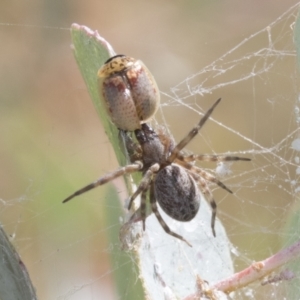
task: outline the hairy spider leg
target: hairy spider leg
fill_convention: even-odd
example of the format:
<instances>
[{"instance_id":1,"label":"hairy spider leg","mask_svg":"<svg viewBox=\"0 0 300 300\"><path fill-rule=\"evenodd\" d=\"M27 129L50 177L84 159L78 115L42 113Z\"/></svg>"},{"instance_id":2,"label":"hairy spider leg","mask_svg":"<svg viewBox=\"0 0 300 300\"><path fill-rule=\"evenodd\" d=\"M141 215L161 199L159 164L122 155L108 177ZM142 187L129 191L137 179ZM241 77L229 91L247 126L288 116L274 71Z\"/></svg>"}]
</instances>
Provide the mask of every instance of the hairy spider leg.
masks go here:
<instances>
[{"instance_id":1,"label":"hairy spider leg","mask_svg":"<svg viewBox=\"0 0 300 300\"><path fill-rule=\"evenodd\" d=\"M157 219L160 224L166 233L179 239L186 243L188 246L192 247L192 245L185 239L180 235L172 231L169 227L165 222L159 212L157 207L156 200L154 196L154 187L155 186L151 185L150 190L150 198L151 208Z\"/></svg>"},{"instance_id":2,"label":"hairy spider leg","mask_svg":"<svg viewBox=\"0 0 300 300\"><path fill-rule=\"evenodd\" d=\"M143 164L140 162L135 162L134 164L128 165L118 169L115 171L105 175L94 182L82 188L71 195L64 200L63 199L63 203L65 203L77 196L78 196L88 191L106 183L116 178L125 174L133 173L139 171L143 168Z\"/></svg>"},{"instance_id":3,"label":"hairy spider leg","mask_svg":"<svg viewBox=\"0 0 300 300\"><path fill-rule=\"evenodd\" d=\"M142 191L141 196L141 202L140 209L141 215L143 226L143 227L144 232L146 228L145 224L146 216L146 206L147 194L147 190L143 190L145 191Z\"/></svg>"},{"instance_id":4,"label":"hairy spider leg","mask_svg":"<svg viewBox=\"0 0 300 300\"><path fill-rule=\"evenodd\" d=\"M208 119L214 110L221 100L221 98L219 98L205 114L200 120L198 124L189 132L187 136L180 141L172 151L169 157L168 156L168 160L171 164L174 161L180 151L195 137Z\"/></svg>"},{"instance_id":5,"label":"hairy spider leg","mask_svg":"<svg viewBox=\"0 0 300 300\"><path fill-rule=\"evenodd\" d=\"M194 173L191 173L191 174L195 180L199 183L200 188L205 197L209 202L210 205L212 209L211 226L212 232L214 236L215 237L216 237L215 226L215 221L216 217L217 207L215 200L206 182L201 176Z\"/></svg>"},{"instance_id":6,"label":"hairy spider leg","mask_svg":"<svg viewBox=\"0 0 300 300\"><path fill-rule=\"evenodd\" d=\"M157 172L158 172L159 168L159 165L160 164L156 163L150 167L145 174L142 179L136 191L131 195L129 199L128 210L130 210L133 202L138 195L144 191L148 189L152 179L152 175Z\"/></svg>"},{"instance_id":7,"label":"hairy spider leg","mask_svg":"<svg viewBox=\"0 0 300 300\"><path fill-rule=\"evenodd\" d=\"M232 194L233 193L228 187L215 177L209 173L205 171L200 168L190 164L183 161L176 161L178 160L174 161L179 164L191 172L193 172L199 175L206 180L216 184L228 192Z\"/></svg>"},{"instance_id":8,"label":"hairy spider leg","mask_svg":"<svg viewBox=\"0 0 300 300\"><path fill-rule=\"evenodd\" d=\"M193 154L185 156L185 155L178 153L177 157L176 158L183 161L188 162L192 162L196 160L210 162L214 162L241 161L251 161L251 159L249 158L240 157L236 156L216 155L204 154Z\"/></svg>"}]
</instances>

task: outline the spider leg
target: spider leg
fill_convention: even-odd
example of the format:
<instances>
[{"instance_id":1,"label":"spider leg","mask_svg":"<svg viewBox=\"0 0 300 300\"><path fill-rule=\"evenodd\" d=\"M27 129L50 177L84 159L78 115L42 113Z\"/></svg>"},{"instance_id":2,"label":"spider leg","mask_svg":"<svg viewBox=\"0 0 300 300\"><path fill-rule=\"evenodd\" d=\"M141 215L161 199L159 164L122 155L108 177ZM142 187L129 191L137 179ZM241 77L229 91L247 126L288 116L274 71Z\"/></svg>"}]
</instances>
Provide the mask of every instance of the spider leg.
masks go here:
<instances>
[{"instance_id":1,"label":"spider leg","mask_svg":"<svg viewBox=\"0 0 300 300\"><path fill-rule=\"evenodd\" d=\"M232 194L233 192L224 184L214 176L198 167L195 166L180 160L176 160L176 162L191 172L191 174L195 173L199 175L206 180L214 183L228 192Z\"/></svg>"},{"instance_id":2,"label":"spider leg","mask_svg":"<svg viewBox=\"0 0 300 300\"><path fill-rule=\"evenodd\" d=\"M212 113L215 108L219 103L221 100L221 98L219 98L213 105L205 114L200 120L198 124L189 132L187 136L180 141L173 150L170 155L168 159L168 160L170 163L174 161L180 151L197 135L199 131L205 123Z\"/></svg>"},{"instance_id":3,"label":"spider leg","mask_svg":"<svg viewBox=\"0 0 300 300\"><path fill-rule=\"evenodd\" d=\"M141 195L141 204L140 208L141 216L143 224L143 229L145 232L146 226L145 227L146 214L146 210L147 190L144 190Z\"/></svg>"},{"instance_id":4,"label":"spider leg","mask_svg":"<svg viewBox=\"0 0 300 300\"><path fill-rule=\"evenodd\" d=\"M179 239L186 243L188 246L192 247L192 245L180 235L172 231L169 227L165 222L161 216L158 210L155 197L154 196L154 190L153 183L150 189L150 198L151 208L157 219L160 224L166 233Z\"/></svg>"},{"instance_id":5,"label":"spider leg","mask_svg":"<svg viewBox=\"0 0 300 300\"><path fill-rule=\"evenodd\" d=\"M128 154L128 155L130 162L140 161L142 158L142 150L140 145L134 142L132 138L127 131L119 130L119 136L120 145L125 146L124 152L124 153Z\"/></svg>"},{"instance_id":6,"label":"spider leg","mask_svg":"<svg viewBox=\"0 0 300 300\"><path fill-rule=\"evenodd\" d=\"M234 156L218 155L201 154L201 155L194 154L186 156L183 155L179 153L178 154L176 158L183 161L188 162L192 162L196 160L202 161L213 162L235 161L251 161L251 159L247 158Z\"/></svg>"},{"instance_id":7,"label":"spider leg","mask_svg":"<svg viewBox=\"0 0 300 300\"><path fill-rule=\"evenodd\" d=\"M201 169L196 167L193 171L196 170L197 174L198 174L202 177L208 181L212 182L216 184L220 187L227 191L228 192L232 194L234 193L224 184L214 176L207 172Z\"/></svg>"},{"instance_id":8,"label":"spider leg","mask_svg":"<svg viewBox=\"0 0 300 300\"><path fill-rule=\"evenodd\" d=\"M212 210L211 225L212 232L214 237L216 237L215 226L215 222L217 210L217 206L214 198L206 182L202 177L192 173L192 175L196 181L197 182L198 182L200 189L204 195L206 199L209 203L211 207Z\"/></svg>"},{"instance_id":9,"label":"spider leg","mask_svg":"<svg viewBox=\"0 0 300 300\"><path fill-rule=\"evenodd\" d=\"M82 194L101 185L105 184L110 181L116 178L125 174L132 173L139 171L143 168L143 163L138 161L133 164L128 165L118 169L117 170L106 175L105 175L94 182L82 188L71 195L64 200L63 201L64 204L73 198Z\"/></svg>"},{"instance_id":10,"label":"spider leg","mask_svg":"<svg viewBox=\"0 0 300 300\"><path fill-rule=\"evenodd\" d=\"M131 195L129 199L128 210L130 210L133 202L138 195L142 192L146 190L149 186L152 179L152 175L158 171L160 166L158 165L160 164L156 163L150 167L144 175L136 191Z\"/></svg>"}]
</instances>

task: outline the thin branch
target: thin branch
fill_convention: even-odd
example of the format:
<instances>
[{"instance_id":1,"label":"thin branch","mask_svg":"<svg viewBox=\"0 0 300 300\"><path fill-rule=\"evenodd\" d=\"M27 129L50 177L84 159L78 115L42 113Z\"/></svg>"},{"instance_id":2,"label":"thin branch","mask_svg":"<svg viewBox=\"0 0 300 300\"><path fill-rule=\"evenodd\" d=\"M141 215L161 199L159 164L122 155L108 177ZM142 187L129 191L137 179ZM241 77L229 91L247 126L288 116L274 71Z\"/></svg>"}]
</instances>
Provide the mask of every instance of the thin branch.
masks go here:
<instances>
[{"instance_id":1,"label":"thin branch","mask_svg":"<svg viewBox=\"0 0 300 300\"><path fill-rule=\"evenodd\" d=\"M284 265L299 257L300 257L300 241L299 241L289 247L282 250L268 258L259 262L255 262L250 266L242 271L231 276L211 286L210 289L213 290L221 291L227 294L231 292L242 288L246 286L255 281L260 280ZM196 294L192 295L188 295L185 299L196 299ZM289 276L287 277L283 277L283 279L289 280L293 278L293 276Z\"/></svg>"}]
</instances>

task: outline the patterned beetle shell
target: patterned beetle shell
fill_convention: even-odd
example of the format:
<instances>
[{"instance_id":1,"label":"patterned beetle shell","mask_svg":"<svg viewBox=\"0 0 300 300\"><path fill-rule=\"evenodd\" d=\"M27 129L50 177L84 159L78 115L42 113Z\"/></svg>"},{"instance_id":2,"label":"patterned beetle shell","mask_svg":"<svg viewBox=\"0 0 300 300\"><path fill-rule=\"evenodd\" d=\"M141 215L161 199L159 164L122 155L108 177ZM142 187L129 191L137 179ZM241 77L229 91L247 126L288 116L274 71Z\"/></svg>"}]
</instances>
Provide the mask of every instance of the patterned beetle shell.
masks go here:
<instances>
[{"instance_id":1,"label":"patterned beetle shell","mask_svg":"<svg viewBox=\"0 0 300 300\"><path fill-rule=\"evenodd\" d=\"M123 55L117 55L107 60L103 66L98 70L98 80L100 93L102 93L106 109L113 123L120 129L126 131L133 131L141 128L141 124L144 123L152 117L158 109L160 102L160 94L156 83L153 77L145 65L139 60Z\"/></svg>"}]
</instances>

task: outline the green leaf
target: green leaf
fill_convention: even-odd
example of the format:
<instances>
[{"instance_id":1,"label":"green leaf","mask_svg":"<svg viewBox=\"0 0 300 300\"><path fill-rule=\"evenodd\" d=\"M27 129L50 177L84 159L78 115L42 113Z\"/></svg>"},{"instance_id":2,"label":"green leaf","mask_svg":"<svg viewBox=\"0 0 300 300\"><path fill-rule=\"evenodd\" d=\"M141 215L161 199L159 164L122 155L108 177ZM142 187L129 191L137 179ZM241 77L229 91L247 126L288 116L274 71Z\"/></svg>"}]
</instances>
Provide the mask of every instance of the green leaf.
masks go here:
<instances>
[{"instance_id":1,"label":"green leaf","mask_svg":"<svg viewBox=\"0 0 300 300\"><path fill-rule=\"evenodd\" d=\"M72 24L71 29L71 34L72 38L74 55L83 78L86 84L89 93L100 119L107 135L115 151L119 163L124 162L124 155L120 150L118 135L118 129L111 122L106 112L102 95L99 91L97 74L98 70L108 58L115 55L115 52L109 43L99 35L97 31L93 31L87 27L76 24Z\"/></svg>"},{"instance_id":2,"label":"green leaf","mask_svg":"<svg viewBox=\"0 0 300 300\"><path fill-rule=\"evenodd\" d=\"M37 299L34 288L31 282L26 268L18 254L10 242L1 226L0 231L0 247L1 251L0 256L0 300L33 300Z\"/></svg>"},{"instance_id":3,"label":"green leaf","mask_svg":"<svg viewBox=\"0 0 300 300\"><path fill-rule=\"evenodd\" d=\"M77 24L72 24L71 31L74 55L90 95L100 119L107 135L113 147L118 160L121 165L125 164L125 155L123 146L119 138L119 130L111 123L104 106L104 102L102 95L99 91L97 75L98 70L109 57L116 55L109 43L98 34L97 31L93 31L85 26L81 26ZM142 299L143 295L141 284L137 284L136 273L138 271L133 271L136 267L131 260L130 255L121 250L119 246L119 226L108 226L112 224L118 224L122 211L119 198L116 192L109 189L106 197L105 214L108 225L106 231L111 244L111 262L116 285L119 295L123 299Z\"/></svg>"}]
</instances>

